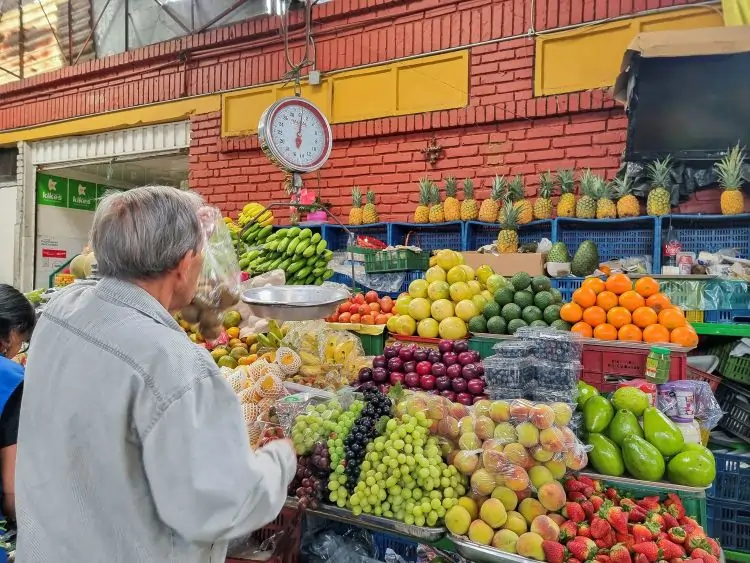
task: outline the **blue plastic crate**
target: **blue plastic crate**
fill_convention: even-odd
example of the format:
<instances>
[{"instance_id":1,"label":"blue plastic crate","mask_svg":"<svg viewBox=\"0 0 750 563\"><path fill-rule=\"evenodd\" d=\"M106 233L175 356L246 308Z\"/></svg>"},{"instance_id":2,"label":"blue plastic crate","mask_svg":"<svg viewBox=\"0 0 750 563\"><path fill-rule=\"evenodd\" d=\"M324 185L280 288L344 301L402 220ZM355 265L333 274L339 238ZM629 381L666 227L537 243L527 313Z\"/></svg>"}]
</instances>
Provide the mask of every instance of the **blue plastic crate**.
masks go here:
<instances>
[{"instance_id":1,"label":"blue plastic crate","mask_svg":"<svg viewBox=\"0 0 750 563\"><path fill-rule=\"evenodd\" d=\"M398 292L385 292L377 290L379 294L383 296L387 295L395 299L402 293L408 291L409 283L424 276L424 272L420 271L408 271L404 272L398 272L391 275L404 275L404 280ZM342 284L349 287L353 287L352 279L350 275L346 275L336 272L328 281ZM366 291L373 288L366 287L364 284L358 282L357 287L358 291Z\"/></svg>"},{"instance_id":2,"label":"blue plastic crate","mask_svg":"<svg viewBox=\"0 0 750 563\"><path fill-rule=\"evenodd\" d=\"M466 250L475 250L482 246L495 243L501 227L499 223L487 223L475 221L470 221L466 223L465 230ZM537 242L543 238L552 239L553 224L553 220L540 220L519 226L519 240L520 244L532 242Z\"/></svg>"},{"instance_id":3,"label":"blue plastic crate","mask_svg":"<svg viewBox=\"0 0 750 563\"><path fill-rule=\"evenodd\" d=\"M750 213L732 216L716 215L673 215L661 217L660 222L661 240L665 241L669 238L676 238L680 243L683 251L698 253L702 251L714 252L726 248L735 248L743 259L750 257ZM673 230L669 236L670 225Z\"/></svg>"},{"instance_id":4,"label":"blue plastic crate","mask_svg":"<svg viewBox=\"0 0 750 563\"><path fill-rule=\"evenodd\" d=\"M725 550L745 552L750 552L750 504L731 503L723 500L707 499L707 535L716 538Z\"/></svg>"},{"instance_id":5,"label":"blue plastic crate","mask_svg":"<svg viewBox=\"0 0 750 563\"><path fill-rule=\"evenodd\" d=\"M708 310L704 311L704 322L713 323L750 323L750 309L729 309L727 310Z\"/></svg>"},{"instance_id":6,"label":"blue plastic crate","mask_svg":"<svg viewBox=\"0 0 750 563\"><path fill-rule=\"evenodd\" d=\"M555 223L555 231L553 241L565 243L572 258L582 241L592 240L597 246L601 262L609 260L641 255L647 255L652 257L652 268L654 272L659 272L661 255L660 248L660 238L656 218L644 217L602 220L590 219L558 218Z\"/></svg>"},{"instance_id":7,"label":"blue plastic crate","mask_svg":"<svg viewBox=\"0 0 750 563\"><path fill-rule=\"evenodd\" d=\"M581 287L582 282L585 278L575 277L569 277L567 278L553 278L550 280L552 288L558 289L562 295L563 301L568 302L572 300L572 295L575 290Z\"/></svg>"},{"instance_id":8,"label":"blue plastic crate","mask_svg":"<svg viewBox=\"0 0 750 563\"><path fill-rule=\"evenodd\" d=\"M333 251L344 251L349 244L348 234L342 226L335 224L325 224L322 228L322 238L327 241L327 248ZM390 227L390 223L376 223L372 224L359 226L346 226L355 236L371 236L388 245ZM355 240L350 244L354 245L357 241Z\"/></svg>"},{"instance_id":9,"label":"blue plastic crate","mask_svg":"<svg viewBox=\"0 0 750 563\"><path fill-rule=\"evenodd\" d=\"M707 497L712 500L723 502L745 503L750 509L750 453L741 454L726 452L713 452L716 464L716 477L710 489L706 491Z\"/></svg>"},{"instance_id":10,"label":"blue plastic crate","mask_svg":"<svg viewBox=\"0 0 750 563\"><path fill-rule=\"evenodd\" d=\"M410 244L429 251L448 248L454 250L466 250L464 231L464 224L460 222L446 222L448 223L428 224L392 223L390 245L399 245Z\"/></svg>"},{"instance_id":11,"label":"blue plastic crate","mask_svg":"<svg viewBox=\"0 0 750 563\"><path fill-rule=\"evenodd\" d=\"M417 555L418 543L400 537L378 532L373 532L372 534L376 549L376 559L382 562L385 558L386 552L388 548L392 549L396 554L402 557L407 561L416 561Z\"/></svg>"}]
</instances>

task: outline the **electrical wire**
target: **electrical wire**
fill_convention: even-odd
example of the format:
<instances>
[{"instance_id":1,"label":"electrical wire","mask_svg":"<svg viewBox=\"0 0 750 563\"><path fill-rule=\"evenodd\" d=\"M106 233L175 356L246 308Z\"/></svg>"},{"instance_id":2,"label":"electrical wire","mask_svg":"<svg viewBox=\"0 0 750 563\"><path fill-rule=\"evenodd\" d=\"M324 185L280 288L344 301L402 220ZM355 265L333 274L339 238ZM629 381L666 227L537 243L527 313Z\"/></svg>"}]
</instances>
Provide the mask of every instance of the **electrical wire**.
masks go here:
<instances>
[{"instance_id":1,"label":"electrical wire","mask_svg":"<svg viewBox=\"0 0 750 563\"><path fill-rule=\"evenodd\" d=\"M283 43L285 60L289 69L281 79L286 83L293 81L294 83L295 95L301 95L301 85L300 85L302 70L307 67L315 65L315 47L312 35L312 9L318 0L304 0L304 49L303 54L299 61L295 62L292 58L290 51L289 40L289 16L291 4L295 0L286 0L283 13L279 15L280 25L280 30Z\"/></svg>"}]
</instances>

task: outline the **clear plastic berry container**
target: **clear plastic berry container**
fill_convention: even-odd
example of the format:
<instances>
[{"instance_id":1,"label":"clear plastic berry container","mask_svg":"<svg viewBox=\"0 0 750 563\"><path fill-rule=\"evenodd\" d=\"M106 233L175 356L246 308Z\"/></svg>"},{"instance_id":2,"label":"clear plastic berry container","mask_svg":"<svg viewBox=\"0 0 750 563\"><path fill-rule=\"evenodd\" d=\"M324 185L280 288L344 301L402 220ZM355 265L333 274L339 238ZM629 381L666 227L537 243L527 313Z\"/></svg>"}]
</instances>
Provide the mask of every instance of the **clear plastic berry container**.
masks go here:
<instances>
[{"instance_id":1,"label":"clear plastic berry container","mask_svg":"<svg viewBox=\"0 0 750 563\"><path fill-rule=\"evenodd\" d=\"M535 371L532 359L526 358L503 358L496 356L491 356L483 361L486 383L488 388L497 388L504 387L519 388L527 386L534 378Z\"/></svg>"},{"instance_id":2,"label":"clear plastic berry container","mask_svg":"<svg viewBox=\"0 0 750 563\"><path fill-rule=\"evenodd\" d=\"M504 358L529 358L534 355L536 348L535 344L531 341L519 340L515 340L511 341L504 341L494 345L493 348L495 355Z\"/></svg>"},{"instance_id":3,"label":"clear plastic berry container","mask_svg":"<svg viewBox=\"0 0 750 563\"><path fill-rule=\"evenodd\" d=\"M524 399L529 397L527 387L505 387L503 388L487 388L485 392L491 400L501 400Z\"/></svg>"},{"instance_id":4,"label":"clear plastic berry container","mask_svg":"<svg viewBox=\"0 0 750 563\"><path fill-rule=\"evenodd\" d=\"M582 365L580 361L562 362L556 362L537 360L534 365L535 371L535 378L539 387L545 389L565 391L577 388L577 384L582 370Z\"/></svg>"},{"instance_id":5,"label":"clear plastic berry container","mask_svg":"<svg viewBox=\"0 0 750 563\"><path fill-rule=\"evenodd\" d=\"M566 332L548 328L544 328L522 327L516 332L516 336L522 340L532 342L536 347L535 356L540 359L555 362L563 362L580 361L582 352L583 344L581 337L578 333Z\"/></svg>"}]
</instances>

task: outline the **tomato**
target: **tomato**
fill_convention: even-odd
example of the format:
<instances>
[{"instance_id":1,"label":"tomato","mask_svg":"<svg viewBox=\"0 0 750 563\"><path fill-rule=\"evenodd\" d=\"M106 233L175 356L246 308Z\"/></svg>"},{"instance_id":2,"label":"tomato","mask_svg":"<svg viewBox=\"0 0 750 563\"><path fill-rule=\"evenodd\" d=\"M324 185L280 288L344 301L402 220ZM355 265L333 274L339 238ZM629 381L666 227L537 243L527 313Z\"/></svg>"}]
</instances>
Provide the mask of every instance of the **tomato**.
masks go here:
<instances>
[{"instance_id":1,"label":"tomato","mask_svg":"<svg viewBox=\"0 0 750 563\"><path fill-rule=\"evenodd\" d=\"M358 311L357 311L360 315L361 316L368 315L371 311L369 305L365 304L358 306Z\"/></svg>"},{"instance_id":2,"label":"tomato","mask_svg":"<svg viewBox=\"0 0 750 563\"><path fill-rule=\"evenodd\" d=\"M380 325L386 324L388 319L388 317L384 314L378 314L375 318L375 324Z\"/></svg>"},{"instance_id":3,"label":"tomato","mask_svg":"<svg viewBox=\"0 0 750 563\"><path fill-rule=\"evenodd\" d=\"M366 315L361 318L361 323L367 325L374 325L375 323L374 317L370 315Z\"/></svg>"},{"instance_id":4,"label":"tomato","mask_svg":"<svg viewBox=\"0 0 750 563\"><path fill-rule=\"evenodd\" d=\"M338 322L343 323L349 323L351 318L351 313L347 312L344 312L340 314L338 318Z\"/></svg>"},{"instance_id":5,"label":"tomato","mask_svg":"<svg viewBox=\"0 0 750 563\"><path fill-rule=\"evenodd\" d=\"M358 304L354 303L352 304L351 304L349 308L349 312L352 314L358 313L359 311L360 306Z\"/></svg>"},{"instance_id":6,"label":"tomato","mask_svg":"<svg viewBox=\"0 0 750 563\"><path fill-rule=\"evenodd\" d=\"M392 298L388 296L384 296L380 301L380 308L384 313L388 313L392 311L394 306L394 303Z\"/></svg>"},{"instance_id":7,"label":"tomato","mask_svg":"<svg viewBox=\"0 0 750 563\"><path fill-rule=\"evenodd\" d=\"M370 310L375 313L380 312L381 308L380 304L377 302L373 302L369 304Z\"/></svg>"},{"instance_id":8,"label":"tomato","mask_svg":"<svg viewBox=\"0 0 750 563\"><path fill-rule=\"evenodd\" d=\"M377 292L373 290L369 291L365 294L365 301L368 303L373 303L378 301L379 297Z\"/></svg>"},{"instance_id":9,"label":"tomato","mask_svg":"<svg viewBox=\"0 0 750 563\"><path fill-rule=\"evenodd\" d=\"M330 319L329 322L338 322L339 316L339 314L337 313L328 318Z\"/></svg>"},{"instance_id":10,"label":"tomato","mask_svg":"<svg viewBox=\"0 0 750 563\"><path fill-rule=\"evenodd\" d=\"M359 304L363 304L365 303L365 299L364 295L360 293L360 294L355 295L352 299L353 302Z\"/></svg>"},{"instance_id":11,"label":"tomato","mask_svg":"<svg viewBox=\"0 0 750 563\"><path fill-rule=\"evenodd\" d=\"M360 323L361 319L361 315L359 314L352 314L350 320L351 323Z\"/></svg>"},{"instance_id":12,"label":"tomato","mask_svg":"<svg viewBox=\"0 0 750 563\"><path fill-rule=\"evenodd\" d=\"M337 312L340 313L348 312L350 308L351 304L348 302L347 302L340 304L338 307Z\"/></svg>"}]
</instances>

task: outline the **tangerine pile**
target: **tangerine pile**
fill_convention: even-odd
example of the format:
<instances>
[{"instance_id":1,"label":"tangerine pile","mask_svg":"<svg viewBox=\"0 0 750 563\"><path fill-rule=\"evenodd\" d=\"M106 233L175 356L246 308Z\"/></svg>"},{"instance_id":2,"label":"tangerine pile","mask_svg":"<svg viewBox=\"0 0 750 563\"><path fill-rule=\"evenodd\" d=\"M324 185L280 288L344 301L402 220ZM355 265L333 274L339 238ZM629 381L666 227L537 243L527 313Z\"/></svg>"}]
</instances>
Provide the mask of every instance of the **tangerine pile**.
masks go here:
<instances>
[{"instance_id":1,"label":"tangerine pile","mask_svg":"<svg viewBox=\"0 0 750 563\"><path fill-rule=\"evenodd\" d=\"M563 305L560 312L561 318L574 326L570 330L583 336L606 340L616 340L655 343L671 343L686 347L695 347L698 342L698 336L681 309L673 305L665 294L661 293L658 281L650 277L639 278L635 283L625 274L618 273L610 276L605 281L596 277L586 278L579 289L573 293L572 301Z\"/></svg>"}]
</instances>

